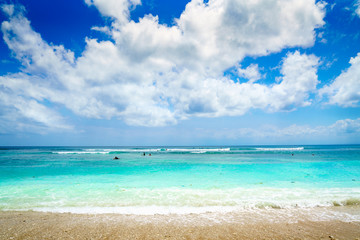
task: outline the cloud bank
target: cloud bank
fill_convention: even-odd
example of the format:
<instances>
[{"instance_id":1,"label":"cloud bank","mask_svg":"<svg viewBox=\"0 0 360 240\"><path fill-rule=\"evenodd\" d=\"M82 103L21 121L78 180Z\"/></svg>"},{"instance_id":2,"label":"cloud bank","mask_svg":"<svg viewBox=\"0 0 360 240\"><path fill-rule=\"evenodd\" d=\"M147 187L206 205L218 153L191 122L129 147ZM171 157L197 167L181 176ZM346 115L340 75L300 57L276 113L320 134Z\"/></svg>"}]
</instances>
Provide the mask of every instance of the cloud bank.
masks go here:
<instances>
[{"instance_id":1,"label":"cloud bank","mask_svg":"<svg viewBox=\"0 0 360 240\"><path fill-rule=\"evenodd\" d=\"M40 34L33 30L30 22L24 15L23 7L15 5L2 5L2 9L9 17L1 25L4 40L14 56L23 66L21 72L0 77L0 105L3 110L1 122L9 118L9 114L16 115L19 123L20 119L52 129L71 129L60 112L53 109L53 105L63 107L80 116L99 119L120 119L129 125L140 126L162 126L175 124L179 121L196 116L205 117L234 116L244 114L251 109L260 109L267 112L288 111L311 104L310 94L315 92L318 83L317 72L319 58L314 55L303 54L298 51L290 51L283 59L279 66L281 74L272 84L261 84L256 81L262 77L256 64L244 69L238 68L237 75L249 81L240 83L223 74L227 69L241 65L241 61L246 57L266 56L291 47L310 47L315 43L315 29L324 26L323 19L325 15L324 4L313 0L261 0L257 1L211 0L205 3L201 0L194 0L188 3L184 11L172 26L160 24L157 16L146 15L137 22L130 20L131 9L141 4L140 0L84 0L87 5L96 7L103 16L111 19L109 26L95 26L93 30L101 30L109 35L109 41L87 38L85 51L77 59L71 50L65 48L61 45L50 44L43 40ZM331 97L330 103L336 104L353 99L351 105L357 102L359 97L339 92L336 81L322 93ZM337 81L342 82L358 69L358 57L351 60L352 66ZM346 95L343 99L335 94ZM344 88L345 93L353 90ZM360 82L354 78L354 83Z\"/></svg>"},{"instance_id":2,"label":"cloud bank","mask_svg":"<svg viewBox=\"0 0 360 240\"><path fill-rule=\"evenodd\" d=\"M351 137L358 138L360 133L360 118L355 119L345 119L339 120L334 123L330 125L322 125L313 127L305 125L298 125L294 124L289 126L280 128L276 126L268 125L259 126L258 128L248 128L228 129L224 129L218 130L211 134L217 138L222 139L237 139L242 138L251 139L251 138L259 140L269 138L281 139L285 139L289 136L289 139L300 138L298 139L305 138L313 139L309 141L311 142L318 137L325 137L331 144L331 140L344 136L347 138Z\"/></svg>"}]
</instances>

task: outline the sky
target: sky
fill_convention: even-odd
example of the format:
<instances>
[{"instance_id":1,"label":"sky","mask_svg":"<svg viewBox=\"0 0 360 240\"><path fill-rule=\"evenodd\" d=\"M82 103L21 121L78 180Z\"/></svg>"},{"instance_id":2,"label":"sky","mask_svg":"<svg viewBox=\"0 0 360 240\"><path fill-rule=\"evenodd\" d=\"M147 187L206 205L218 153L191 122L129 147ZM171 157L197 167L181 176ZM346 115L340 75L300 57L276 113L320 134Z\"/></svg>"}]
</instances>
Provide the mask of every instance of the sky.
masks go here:
<instances>
[{"instance_id":1,"label":"sky","mask_svg":"<svg viewBox=\"0 0 360 240\"><path fill-rule=\"evenodd\" d=\"M257 145L360 144L360 0L319 1L309 0L173 0L4 0L0 5L1 38L0 43L0 146L128 146Z\"/></svg>"}]
</instances>

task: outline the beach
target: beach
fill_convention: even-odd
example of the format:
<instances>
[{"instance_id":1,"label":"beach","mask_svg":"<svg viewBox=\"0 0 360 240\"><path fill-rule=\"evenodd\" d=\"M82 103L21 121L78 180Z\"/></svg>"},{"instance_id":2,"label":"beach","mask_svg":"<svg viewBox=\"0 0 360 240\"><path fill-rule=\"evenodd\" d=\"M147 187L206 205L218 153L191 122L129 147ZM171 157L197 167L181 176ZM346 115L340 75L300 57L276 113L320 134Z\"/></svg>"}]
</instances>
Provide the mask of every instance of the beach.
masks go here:
<instances>
[{"instance_id":1,"label":"beach","mask_svg":"<svg viewBox=\"0 0 360 240\"><path fill-rule=\"evenodd\" d=\"M355 239L360 239L360 222L345 222L336 220L330 221L300 221L291 223L282 221L269 221L269 220L242 222L235 219L231 222L210 218L208 216L192 214L184 216L176 215L156 215L152 216L109 214L96 214L45 213L39 212L28 211L24 212L0 212L0 239ZM238 219L243 219L240 215Z\"/></svg>"},{"instance_id":2,"label":"beach","mask_svg":"<svg viewBox=\"0 0 360 240\"><path fill-rule=\"evenodd\" d=\"M320 146L262 146L180 147L17 147L3 148L0 155L0 239L360 239L360 145L324 145Z\"/></svg>"}]
</instances>

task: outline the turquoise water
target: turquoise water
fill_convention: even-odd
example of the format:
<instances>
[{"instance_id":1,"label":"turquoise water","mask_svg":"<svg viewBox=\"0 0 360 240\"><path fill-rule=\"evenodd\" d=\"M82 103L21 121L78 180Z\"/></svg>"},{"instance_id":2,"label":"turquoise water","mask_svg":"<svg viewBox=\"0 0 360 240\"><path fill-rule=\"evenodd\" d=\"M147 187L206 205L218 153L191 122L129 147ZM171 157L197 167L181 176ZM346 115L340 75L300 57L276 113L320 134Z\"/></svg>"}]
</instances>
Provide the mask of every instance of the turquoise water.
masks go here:
<instances>
[{"instance_id":1,"label":"turquoise water","mask_svg":"<svg viewBox=\"0 0 360 240\"><path fill-rule=\"evenodd\" d=\"M63 212L83 212L87 213L100 212L136 213L184 213L218 211L235 211L241 209L288 208L312 208L321 206L360 205L360 145L332 146L271 146L217 147L47 147L0 147L0 210L29 210ZM116 155L119 159L113 160Z\"/></svg>"}]
</instances>

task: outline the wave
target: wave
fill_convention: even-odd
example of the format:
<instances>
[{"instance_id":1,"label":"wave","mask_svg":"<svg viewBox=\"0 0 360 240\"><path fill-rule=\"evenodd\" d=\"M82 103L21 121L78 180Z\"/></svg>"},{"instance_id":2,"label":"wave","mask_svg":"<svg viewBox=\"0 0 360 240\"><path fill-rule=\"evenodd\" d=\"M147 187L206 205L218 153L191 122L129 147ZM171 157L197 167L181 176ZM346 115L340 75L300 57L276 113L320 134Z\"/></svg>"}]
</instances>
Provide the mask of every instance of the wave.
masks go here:
<instances>
[{"instance_id":1,"label":"wave","mask_svg":"<svg viewBox=\"0 0 360 240\"><path fill-rule=\"evenodd\" d=\"M325 220L360 221L360 210L352 211L353 207L360 204L360 188L307 189L299 188L295 189L287 188L239 188L225 189L213 188L209 189L173 188L141 188L114 186L100 183L93 185L90 192L88 184L74 184L66 188L50 189L46 186L42 187L37 184L30 186L26 185L14 191L14 186L8 186L0 200L0 211L29 211L52 212L86 214L123 214L156 216L160 215L193 216L197 214L207 217L209 213L213 216L229 216L229 220L249 216L268 220L273 217L287 221L297 221L305 216L311 220ZM344 208L351 205L352 208Z\"/></svg>"},{"instance_id":2,"label":"wave","mask_svg":"<svg viewBox=\"0 0 360 240\"><path fill-rule=\"evenodd\" d=\"M125 149L85 149L81 151L55 151L51 153L58 154L109 154L130 153L152 153L156 152L161 153L211 153L230 152L230 148L145 148L137 149L139 148L130 149L132 148L129 148Z\"/></svg>"},{"instance_id":3,"label":"wave","mask_svg":"<svg viewBox=\"0 0 360 240\"><path fill-rule=\"evenodd\" d=\"M304 147L275 147L265 148L259 147L261 148L255 148L256 150L261 151L299 151L304 150Z\"/></svg>"},{"instance_id":4,"label":"wave","mask_svg":"<svg viewBox=\"0 0 360 240\"><path fill-rule=\"evenodd\" d=\"M149 148L147 149L120 149L112 150L112 152L161 152L166 153L164 152L173 153L197 153L216 152L226 152L230 151L230 148Z\"/></svg>"},{"instance_id":5,"label":"wave","mask_svg":"<svg viewBox=\"0 0 360 240\"><path fill-rule=\"evenodd\" d=\"M0 209L9 206L17 207L24 206L35 207L40 205L46 207L128 207L142 207L153 206L173 208L180 207L198 208L215 207L232 207L248 209L266 208L277 209L304 208L346 206L360 205L360 188L354 188L309 189L299 188L270 188L266 187L221 189L217 188L205 189L195 189L183 187L161 188L156 189L150 188L121 187L100 183L97 184L93 183L91 192L87 191L89 186L87 184L69 185L64 192L64 188L51 188L50 191L46 185L43 189L37 185L24 186L20 188L16 187L16 192L13 186L9 186L5 189L7 194L5 195L8 200L17 199L16 201L8 201L4 198L0 198ZM29 193L35 192L29 196Z\"/></svg>"},{"instance_id":6,"label":"wave","mask_svg":"<svg viewBox=\"0 0 360 240\"><path fill-rule=\"evenodd\" d=\"M55 154L108 154L111 152L103 151L58 151L54 152L51 153Z\"/></svg>"},{"instance_id":7,"label":"wave","mask_svg":"<svg viewBox=\"0 0 360 240\"><path fill-rule=\"evenodd\" d=\"M166 152L178 152L193 153L197 153L220 152L229 152L230 150L230 148L192 148L194 149L188 148L168 148L170 149L165 149Z\"/></svg>"},{"instance_id":8,"label":"wave","mask_svg":"<svg viewBox=\"0 0 360 240\"><path fill-rule=\"evenodd\" d=\"M105 149L106 151L110 151L110 153L116 153L137 152L141 153L146 152L160 152L164 150L160 148L145 148L137 149L139 148L135 148L133 149Z\"/></svg>"},{"instance_id":9,"label":"wave","mask_svg":"<svg viewBox=\"0 0 360 240\"><path fill-rule=\"evenodd\" d=\"M71 206L49 207L20 208L16 209L0 209L3 211L29 211L59 213L88 214L118 214L130 216L141 216L144 221L151 220L143 217L148 216L152 219L171 215L173 221L178 221L182 223L186 223L195 220L199 221L203 223L210 222L218 223L218 221L233 222L260 222L262 223L267 221L284 223L285 222L292 223L309 220L314 222L319 221L331 221L336 220L344 222L360 222L360 216L359 211L343 208L324 207L304 208L282 208L275 204L269 203L264 203L252 208L247 208L236 206L208 206L204 207L174 206L134 206L120 207L112 206L108 207L102 206L85 206L75 207Z\"/></svg>"}]
</instances>

